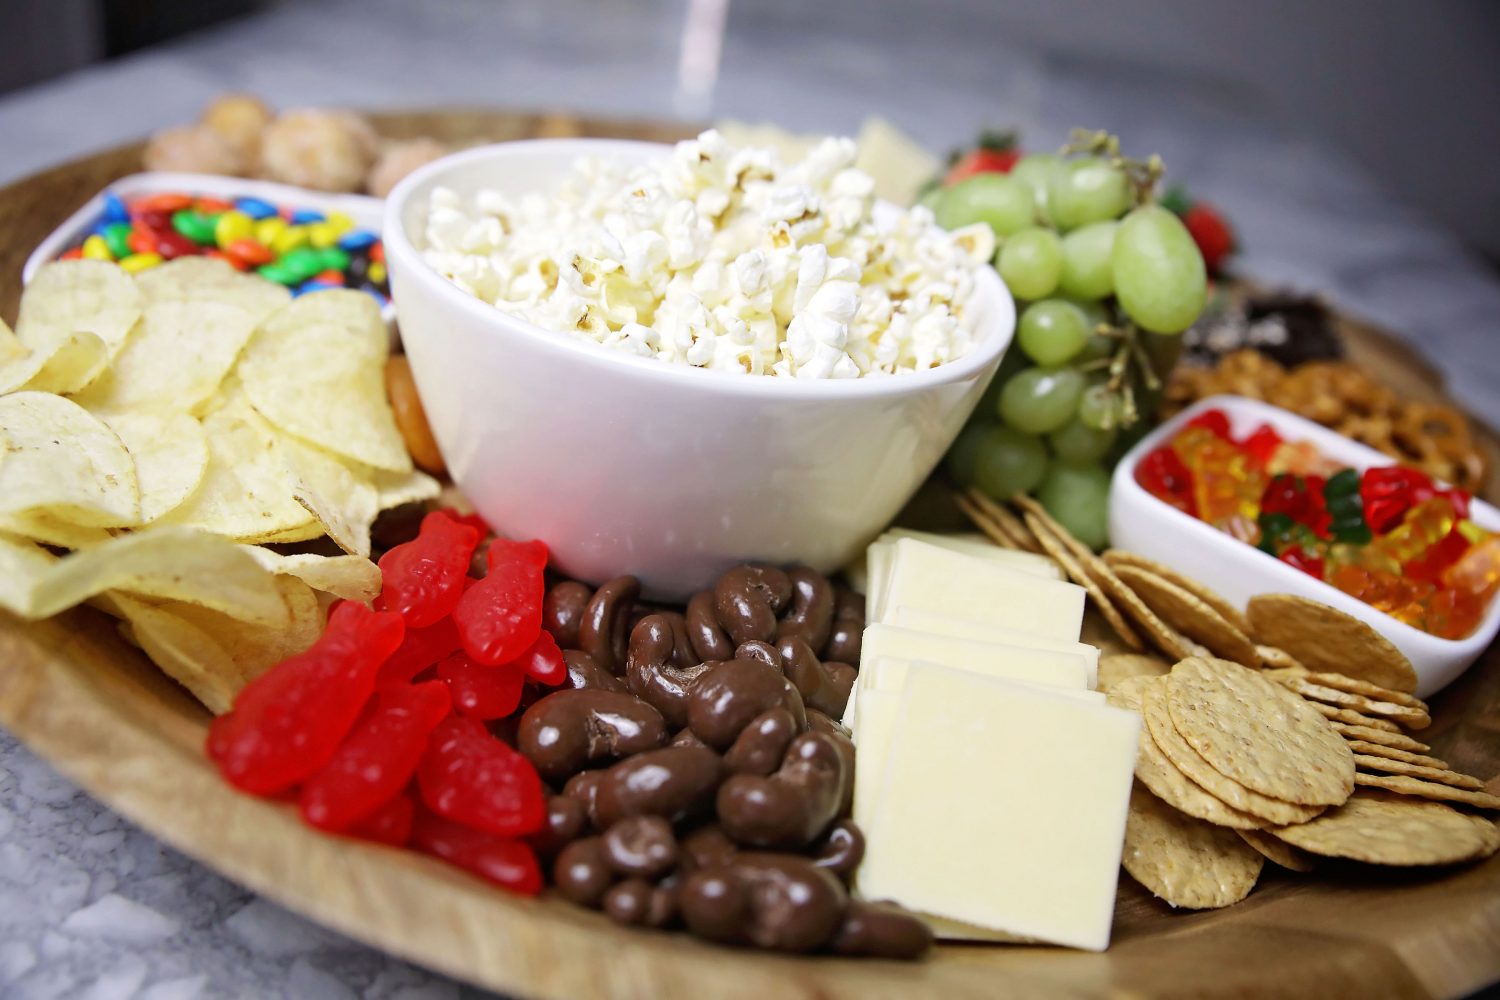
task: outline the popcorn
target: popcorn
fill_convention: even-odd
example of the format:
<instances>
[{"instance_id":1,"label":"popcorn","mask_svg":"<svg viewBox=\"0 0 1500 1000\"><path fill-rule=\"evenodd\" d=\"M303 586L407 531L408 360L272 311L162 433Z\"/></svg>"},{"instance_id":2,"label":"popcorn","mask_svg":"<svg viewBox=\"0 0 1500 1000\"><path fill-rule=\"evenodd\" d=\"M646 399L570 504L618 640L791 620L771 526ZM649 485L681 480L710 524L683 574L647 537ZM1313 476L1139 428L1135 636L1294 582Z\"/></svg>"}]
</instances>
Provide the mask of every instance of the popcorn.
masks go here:
<instances>
[{"instance_id":1,"label":"popcorn","mask_svg":"<svg viewBox=\"0 0 1500 1000\"><path fill-rule=\"evenodd\" d=\"M432 191L424 230L426 262L466 292L535 325L637 356L719 370L793 378L847 378L918 371L963 357L974 341L971 312L976 270L994 256L994 235L983 225L945 233L920 206L875 223L874 179L854 168L856 148L849 139L824 139L802 161L787 166L772 149L732 147L713 130L677 145L665 160L638 168L598 159L580 159L551 193L510 198L486 189L467 199L444 187Z\"/></svg>"}]
</instances>

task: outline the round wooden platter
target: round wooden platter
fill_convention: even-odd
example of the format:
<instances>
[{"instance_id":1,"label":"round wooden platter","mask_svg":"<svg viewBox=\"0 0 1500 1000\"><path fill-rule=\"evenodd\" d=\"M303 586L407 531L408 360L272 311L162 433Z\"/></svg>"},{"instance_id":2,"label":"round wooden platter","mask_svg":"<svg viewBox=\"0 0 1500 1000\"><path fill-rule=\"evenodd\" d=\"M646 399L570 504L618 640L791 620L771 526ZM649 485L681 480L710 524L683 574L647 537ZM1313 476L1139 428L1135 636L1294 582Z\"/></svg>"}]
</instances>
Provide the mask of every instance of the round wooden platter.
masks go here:
<instances>
[{"instance_id":1,"label":"round wooden platter","mask_svg":"<svg viewBox=\"0 0 1500 1000\"><path fill-rule=\"evenodd\" d=\"M21 624L0 614L0 724L96 797L171 845L271 899L354 938L460 979L515 996L559 998L795 997L822 998L1151 995L1456 996L1500 980L1500 856L1478 866L1408 873L1342 868L1296 877L1269 866L1254 894L1235 907L1206 913L1172 912L1122 875L1111 950L1102 954L1017 946L943 946L916 964L775 956L706 946L684 935L629 931L556 899L518 899L423 856L317 834L300 823L290 807L238 795L219 780L200 752L208 716L199 705L117 636L112 620L83 608L45 623ZM35 175L0 192L0 315L14 319L23 258L62 218L113 178L139 169L139 145L115 149ZM1434 726L1422 737L1455 766L1487 778L1500 773L1500 650L1494 649L1434 702ZM456 142L582 134L676 139L689 131L681 126L579 120L568 116L471 111L376 115L377 126L390 135L430 134ZM1404 394L1441 399L1441 387L1430 369L1388 336L1348 323L1346 335L1355 357ZM1500 454L1494 434L1481 432L1492 460Z\"/></svg>"}]
</instances>

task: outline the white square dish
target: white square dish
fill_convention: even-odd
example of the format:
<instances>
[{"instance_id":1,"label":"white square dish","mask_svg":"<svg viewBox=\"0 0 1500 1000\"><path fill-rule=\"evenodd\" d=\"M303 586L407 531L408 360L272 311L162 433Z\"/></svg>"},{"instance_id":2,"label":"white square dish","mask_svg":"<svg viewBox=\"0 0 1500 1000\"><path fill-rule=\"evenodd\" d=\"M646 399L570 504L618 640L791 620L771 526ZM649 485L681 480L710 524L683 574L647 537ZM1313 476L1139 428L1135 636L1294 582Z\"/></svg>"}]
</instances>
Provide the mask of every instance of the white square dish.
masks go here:
<instances>
[{"instance_id":1,"label":"white square dish","mask_svg":"<svg viewBox=\"0 0 1500 1000\"><path fill-rule=\"evenodd\" d=\"M1279 407L1243 397L1224 395L1202 400L1152 431L1123 458L1113 473L1109 514L1111 545L1149 557L1202 582L1242 609L1255 594L1287 592L1316 600L1364 620L1395 644L1411 661L1418 676L1418 694L1426 698L1452 682L1485 650L1500 630L1500 599L1492 600L1474 633L1458 641L1440 638L1409 625L1155 498L1135 481L1135 467L1144 456L1166 442L1199 413L1216 408L1226 413L1236 437L1267 423L1286 440L1307 440L1329 457L1356 469L1395 464L1389 456ZM1476 498L1471 505L1470 519L1489 531L1500 531L1500 510Z\"/></svg>"}]
</instances>

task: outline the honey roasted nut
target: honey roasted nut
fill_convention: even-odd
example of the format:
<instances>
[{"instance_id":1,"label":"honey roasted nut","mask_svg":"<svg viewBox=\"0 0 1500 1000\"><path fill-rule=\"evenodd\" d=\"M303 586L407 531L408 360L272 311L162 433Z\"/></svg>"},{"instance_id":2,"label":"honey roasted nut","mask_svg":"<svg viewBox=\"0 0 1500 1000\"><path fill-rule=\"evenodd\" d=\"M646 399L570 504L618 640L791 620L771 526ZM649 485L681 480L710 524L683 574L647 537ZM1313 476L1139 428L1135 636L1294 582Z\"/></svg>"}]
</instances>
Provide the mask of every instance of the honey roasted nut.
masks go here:
<instances>
[{"instance_id":1,"label":"honey roasted nut","mask_svg":"<svg viewBox=\"0 0 1500 1000\"><path fill-rule=\"evenodd\" d=\"M747 725L764 712L775 706L785 707L792 715L800 733L806 726L805 710L799 693L779 671L758 660L737 660L707 664L708 668L694 682L688 698L688 723L696 734L709 746L719 750L727 750Z\"/></svg>"},{"instance_id":2,"label":"honey roasted nut","mask_svg":"<svg viewBox=\"0 0 1500 1000\"><path fill-rule=\"evenodd\" d=\"M601 585L591 598L585 609L579 624L578 647L591 655L599 667L617 675L624 670L635 602L640 595L640 583L636 577L627 575L614 578Z\"/></svg>"},{"instance_id":3,"label":"honey roasted nut","mask_svg":"<svg viewBox=\"0 0 1500 1000\"><path fill-rule=\"evenodd\" d=\"M660 714L648 704L630 694L598 690L560 690L541 699L523 714L518 730L517 748L531 761L544 781L555 782L564 779L594 762L628 756L660 746L665 738L665 725Z\"/></svg>"},{"instance_id":4,"label":"honey roasted nut","mask_svg":"<svg viewBox=\"0 0 1500 1000\"><path fill-rule=\"evenodd\" d=\"M595 823L605 830L627 816L658 815L673 824L710 812L724 770L720 758L712 750L689 747L667 747L637 754L607 769L599 784L594 806Z\"/></svg>"},{"instance_id":5,"label":"honey roasted nut","mask_svg":"<svg viewBox=\"0 0 1500 1000\"><path fill-rule=\"evenodd\" d=\"M717 791L717 812L720 825L730 837L743 846L779 850L801 850L822 834L836 818L851 780L843 753L828 734L808 732L796 738L786 752L779 770L768 776L742 774L730 776Z\"/></svg>"},{"instance_id":6,"label":"honey roasted nut","mask_svg":"<svg viewBox=\"0 0 1500 1000\"><path fill-rule=\"evenodd\" d=\"M841 927L848 904L847 892L835 875L804 858L782 854L740 852L722 864L697 871L684 879L678 900L685 923L694 934L710 940L798 953L812 952L828 945Z\"/></svg>"},{"instance_id":7,"label":"honey roasted nut","mask_svg":"<svg viewBox=\"0 0 1500 1000\"><path fill-rule=\"evenodd\" d=\"M642 619L631 632L626 662L625 679L631 691L662 714L671 726L679 728L687 725L689 692L696 679L708 670L708 664L698 664L685 669L678 666L677 646L678 631L675 623L666 615L652 614Z\"/></svg>"},{"instance_id":8,"label":"honey roasted nut","mask_svg":"<svg viewBox=\"0 0 1500 1000\"><path fill-rule=\"evenodd\" d=\"M760 565L743 565L726 571L714 586L714 603L719 623L736 646L753 640L774 641L777 633L778 617L787 606L792 596L792 583L787 573L775 567Z\"/></svg>"}]
</instances>

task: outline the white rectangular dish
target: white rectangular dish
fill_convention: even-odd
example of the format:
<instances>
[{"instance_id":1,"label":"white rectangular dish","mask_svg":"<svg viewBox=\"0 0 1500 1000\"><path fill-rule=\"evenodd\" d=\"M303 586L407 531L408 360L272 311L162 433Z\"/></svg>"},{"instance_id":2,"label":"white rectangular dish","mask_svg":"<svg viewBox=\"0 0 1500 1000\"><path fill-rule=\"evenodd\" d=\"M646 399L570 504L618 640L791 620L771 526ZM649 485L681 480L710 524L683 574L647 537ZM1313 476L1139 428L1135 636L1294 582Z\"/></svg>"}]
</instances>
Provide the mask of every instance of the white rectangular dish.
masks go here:
<instances>
[{"instance_id":1,"label":"white rectangular dish","mask_svg":"<svg viewBox=\"0 0 1500 1000\"><path fill-rule=\"evenodd\" d=\"M1395 464L1391 457L1290 412L1260 401L1228 395L1203 399L1152 431L1123 458L1113 473L1109 513L1111 544L1149 557L1207 584L1241 609L1258 593L1289 593L1316 600L1364 620L1395 644L1411 661L1418 676L1418 694L1426 698L1452 682L1488 647L1500 630L1500 599L1492 600L1475 632L1460 640L1439 638L1398 620L1364 602L1188 515L1151 495L1135 481L1135 467L1144 456L1166 442L1199 413L1215 408L1224 411L1237 438L1266 423L1286 440L1308 440L1330 458L1357 469ZM1471 504L1470 519L1489 531L1500 531L1500 510L1476 498Z\"/></svg>"}]
</instances>

